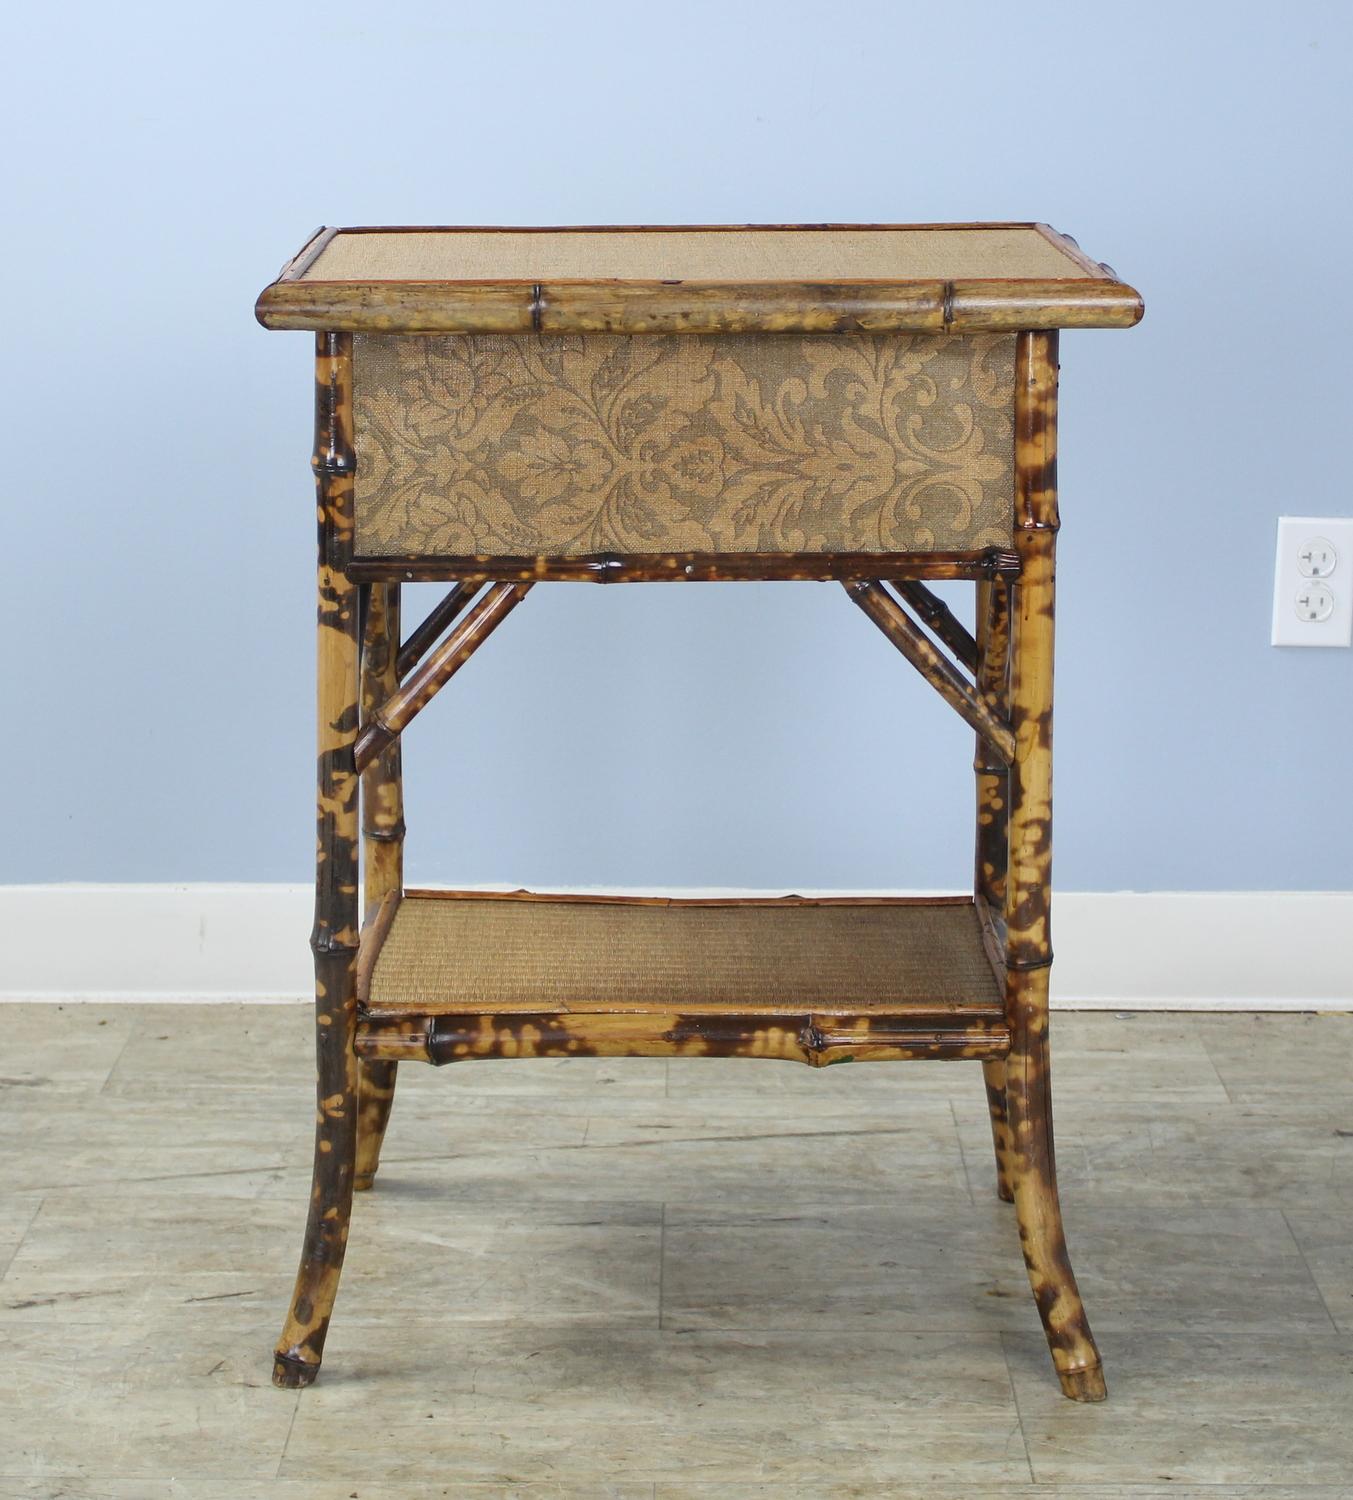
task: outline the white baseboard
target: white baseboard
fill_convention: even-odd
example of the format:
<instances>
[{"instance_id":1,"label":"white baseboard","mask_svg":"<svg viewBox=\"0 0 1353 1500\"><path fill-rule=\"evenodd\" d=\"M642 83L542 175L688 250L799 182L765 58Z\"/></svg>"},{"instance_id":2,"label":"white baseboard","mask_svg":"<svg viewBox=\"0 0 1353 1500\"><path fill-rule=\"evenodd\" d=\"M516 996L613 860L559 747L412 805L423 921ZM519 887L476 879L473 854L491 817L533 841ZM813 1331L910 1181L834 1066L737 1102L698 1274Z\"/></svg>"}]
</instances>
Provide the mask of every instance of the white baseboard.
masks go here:
<instances>
[{"instance_id":1,"label":"white baseboard","mask_svg":"<svg viewBox=\"0 0 1353 1500\"><path fill-rule=\"evenodd\" d=\"M71 885L0 886L0 1000L235 1002L292 1002L310 998L310 887L291 885ZM1054 905L1054 1003L1062 1008L1181 1009L1353 1010L1353 892L1057 893ZM667 891L667 895L716 895L716 891Z\"/></svg>"}]
</instances>

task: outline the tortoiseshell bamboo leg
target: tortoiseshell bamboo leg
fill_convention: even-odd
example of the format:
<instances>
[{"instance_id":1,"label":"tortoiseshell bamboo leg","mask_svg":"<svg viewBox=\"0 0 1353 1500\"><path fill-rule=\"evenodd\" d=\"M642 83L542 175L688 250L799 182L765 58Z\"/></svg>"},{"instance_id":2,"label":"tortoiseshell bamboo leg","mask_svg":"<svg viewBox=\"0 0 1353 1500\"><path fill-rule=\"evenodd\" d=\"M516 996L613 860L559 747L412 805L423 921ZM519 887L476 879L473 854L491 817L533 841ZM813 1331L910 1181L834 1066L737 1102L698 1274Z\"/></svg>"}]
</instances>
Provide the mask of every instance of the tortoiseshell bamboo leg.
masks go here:
<instances>
[{"instance_id":1,"label":"tortoiseshell bamboo leg","mask_svg":"<svg viewBox=\"0 0 1353 1500\"><path fill-rule=\"evenodd\" d=\"M1009 998L1015 1020L1012 1050L1006 1061L1007 1102L1013 1146L1014 1194L1022 1248L1028 1273L1063 1394L1077 1401L1105 1400L1106 1390L1100 1356L1082 1303L1066 1245L1057 1186L1053 1142L1047 1025L1048 969L1011 975Z\"/></svg>"},{"instance_id":2,"label":"tortoiseshell bamboo leg","mask_svg":"<svg viewBox=\"0 0 1353 1500\"><path fill-rule=\"evenodd\" d=\"M1017 755L1010 769L1009 848L1005 910L1007 958L1006 1002L1013 1042L1004 1066L1015 1205L1028 1274L1063 1392L1076 1401L1101 1401L1106 1393L1101 1364L1067 1253L1055 1172L1048 1042L1048 989L1052 953L1050 939L1052 708L1055 585L1056 489L1056 333L1021 333L1016 358L1016 546L1022 562L1011 613L1010 696Z\"/></svg>"},{"instance_id":3,"label":"tortoiseshell bamboo leg","mask_svg":"<svg viewBox=\"0 0 1353 1500\"><path fill-rule=\"evenodd\" d=\"M355 965L358 947L358 782L353 755L358 724L358 590L344 572L352 541L353 455L351 440L351 335L320 334L317 339L316 472L319 492L318 639L318 788L315 922L311 940L316 972L317 1121L311 1198L301 1259L290 1309L274 1356L273 1383L290 1388L310 1385L318 1372L345 1251L352 1200L357 1130L357 1060L353 1046L356 1014Z\"/></svg>"},{"instance_id":4,"label":"tortoiseshell bamboo leg","mask_svg":"<svg viewBox=\"0 0 1353 1500\"><path fill-rule=\"evenodd\" d=\"M976 805L975 894L996 918L1003 918L1008 858L1009 768L980 734L976 740L974 762ZM1001 719L1009 720L1010 585L1000 577L976 585L978 666L975 676L975 690L989 709Z\"/></svg>"},{"instance_id":5,"label":"tortoiseshell bamboo leg","mask_svg":"<svg viewBox=\"0 0 1353 1500\"><path fill-rule=\"evenodd\" d=\"M372 1188L379 1165L380 1154L395 1094L398 1064L394 1061L359 1059L358 1127L354 1191L364 1191Z\"/></svg>"},{"instance_id":6,"label":"tortoiseshell bamboo leg","mask_svg":"<svg viewBox=\"0 0 1353 1500\"><path fill-rule=\"evenodd\" d=\"M977 735L974 761L976 804L975 897L989 915L1003 921L1008 850L1009 770L983 737ZM1003 578L979 582L976 589L976 691L989 708L1003 720L1009 717L1008 673L1010 589ZM982 1064L991 1122L997 1170L997 1194L1003 1201L1014 1202L1010 1160L1011 1144L1005 1094L1005 1067L1000 1059Z\"/></svg>"},{"instance_id":7,"label":"tortoiseshell bamboo leg","mask_svg":"<svg viewBox=\"0 0 1353 1500\"><path fill-rule=\"evenodd\" d=\"M387 895L402 890L404 830L400 740L395 740L362 774L362 818L364 873L363 903L365 920L370 921ZM397 665L400 642L400 593L399 584L371 584L365 591L361 663L361 704L363 724L400 684ZM372 1188L395 1092L398 1068L396 1062L359 1060L357 1150L354 1187L358 1192Z\"/></svg>"},{"instance_id":8,"label":"tortoiseshell bamboo leg","mask_svg":"<svg viewBox=\"0 0 1353 1500\"><path fill-rule=\"evenodd\" d=\"M994 1059L983 1063L983 1075L990 1117L996 1163L996 1194L1003 1202L1014 1203L1011 1162L1012 1146L1006 1097L1005 1064L1003 1059Z\"/></svg>"}]
</instances>

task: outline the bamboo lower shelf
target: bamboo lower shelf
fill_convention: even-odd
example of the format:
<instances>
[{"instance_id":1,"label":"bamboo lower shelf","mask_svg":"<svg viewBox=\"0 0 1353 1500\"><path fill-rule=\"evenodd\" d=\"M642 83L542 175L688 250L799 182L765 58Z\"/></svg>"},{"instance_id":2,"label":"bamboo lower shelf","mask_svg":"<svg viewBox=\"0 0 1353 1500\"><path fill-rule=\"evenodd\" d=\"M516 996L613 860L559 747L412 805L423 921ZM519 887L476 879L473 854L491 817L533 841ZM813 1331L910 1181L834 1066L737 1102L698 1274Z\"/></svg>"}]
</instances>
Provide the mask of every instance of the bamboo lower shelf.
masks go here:
<instances>
[{"instance_id":1,"label":"bamboo lower shelf","mask_svg":"<svg viewBox=\"0 0 1353 1500\"><path fill-rule=\"evenodd\" d=\"M697 900L464 892L411 892L387 898L363 935L358 970L357 1053L369 1059L448 1062L471 1058L588 1055L695 1055L767 1057L811 1063L911 1057L1001 1058L1011 1040L1001 992L986 952L975 905L970 898Z\"/></svg>"}]
</instances>

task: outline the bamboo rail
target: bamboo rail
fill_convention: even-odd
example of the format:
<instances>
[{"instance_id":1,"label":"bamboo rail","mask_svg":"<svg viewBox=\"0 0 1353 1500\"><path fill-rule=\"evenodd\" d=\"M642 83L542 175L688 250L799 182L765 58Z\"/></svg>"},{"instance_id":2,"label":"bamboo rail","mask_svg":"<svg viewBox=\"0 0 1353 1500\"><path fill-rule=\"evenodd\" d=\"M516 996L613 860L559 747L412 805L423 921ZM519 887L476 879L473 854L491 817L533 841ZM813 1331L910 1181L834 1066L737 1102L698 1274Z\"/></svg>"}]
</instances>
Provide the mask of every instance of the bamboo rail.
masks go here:
<instances>
[{"instance_id":1,"label":"bamboo rail","mask_svg":"<svg viewBox=\"0 0 1353 1500\"><path fill-rule=\"evenodd\" d=\"M656 1009L616 1011L457 1013L368 1017L360 1023L355 1047L364 1059L419 1061L438 1065L497 1057L522 1058L564 1056L740 1057L799 1062L818 1067L845 1062L931 1058L985 1060L1002 1057L1010 1045L1008 1027L1000 1016L881 1015L823 1016L799 1011L741 1014L733 1012L691 1013Z\"/></svg>"},{"instance_id":2,"label":"bamboo rail","mask_svg":"<svg viewBox=\"0 0 1353 1500\"><path fill-rule=\"evenodd\" d=\"M934 646L878 581L845 585L847 593L892 643L937 691L993 748L1008 763L1015 754L1015 740L1010 726L996 717L989 707L977 697L955 668Z\"/></svg>"},{"instance_id":3,"label":"bamboo rail","mask_svg":"<svg viewBox=\"0 0 1353 1500\"><path fill-rule=\"evenodd\" d=\"M1018 573L1020 559L1012 549L990 548L978 552L814 553L681 552L627 556L611 552L576 556L429 555L355 556L350 564L350 576L363 580L498 582L570 581L607 584L624 582L803 581L849 581L914 578L971 580Z\"/></svg>"},{"instance_id":4,"label":"bamboo rail","mask_svg":"<svg viewBox=\"0 0 1353 1500\"><path fill-rule=\"evenodd\" d=\"M463 582L457 582L399 648L397 655L397 679L402 680L424 655L428 649L469 605L480 585Z\"/></svg>"},{"instance_id":5,"label":"bamboo rail","mask_svg":"<svg viewBox=\"0 0 1353 1500\"><path fill-rule=\"evenodd\" d=\"M397 737L455 673L465 664L512 609L524 598L531 584L495 584L468 613L462 623L422 660L406 680L374 713L356 741L356 766L361 771Z\"/></svg>"},{"instance_id":6,"label":"bamboo rail","mask_svg":"<svg viewBox=\"0 0 1353 1500\"><path fill-rule=\"evenodd\" d=\"M918 580L904 580L895 581L894 590L942 642L949 647L961 664L971 672L977 671L979 653L977 643L947 605ZM985 581L978 580L979 599Z\"/></svg>"}]
</instances>

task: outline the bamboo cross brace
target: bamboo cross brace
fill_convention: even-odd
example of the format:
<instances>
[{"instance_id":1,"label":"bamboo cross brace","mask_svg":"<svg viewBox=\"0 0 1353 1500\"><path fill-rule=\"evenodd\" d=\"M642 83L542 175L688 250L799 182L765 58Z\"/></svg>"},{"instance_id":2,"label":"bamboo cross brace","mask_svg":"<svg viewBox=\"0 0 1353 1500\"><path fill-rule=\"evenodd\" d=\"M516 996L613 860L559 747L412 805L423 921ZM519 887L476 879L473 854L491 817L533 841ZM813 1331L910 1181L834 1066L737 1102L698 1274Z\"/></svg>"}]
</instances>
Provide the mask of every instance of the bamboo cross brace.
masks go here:
<instances>
[{"instance_id":1,"label":"bamboo cross brace","mask_svg":"<svg viewBox=\"0 0 1353 1500\"><path fill-rule=\"evenodd\" d=\"M433 642L446 630L471 602L480 585L463 582L457 582L399 648L397 662L397 676L402 680L424 655Z\"/></svg>"},{"instance_id":2,"label":"bamboo cross brace","mask_svg":"<svg viewBox=\"0 0 1353 1500\"><path fill-rule=\"evenodd\" d=\"M942 642L949 647L961 664L975 674L977 670L978 656L976 641L944 602L918 580L899 580L894 583L894 589Z\"/></svg>"},{"instance_id":3,"label":"bamboo cross brace","mask_svg":"<svg viewBox=\"0 0 1353 1500\"><path fill-rule=\"evenodd\" d=\"M453 631L418 664L407 680L375 711L357 739L355 750L356 769L360 772L389 746L464 663L468 660L533 586L528 583L496 583L488 590Z\"/></svg>"},{"instance_id":4,"label":"bamboo cross brace","mask_svg":"<svg viewBox=\"0 0 1353 1500\"><path fill-rule=\"evenodd\" d=\"M923 632L877 580L844 585L852 599L873 621L891 642L954 709L985 739L1008 765L1014 758L1015 738L1009 723L996 715L965 681L957 669L932 645Z\"/></svg>"}]
</instances>

